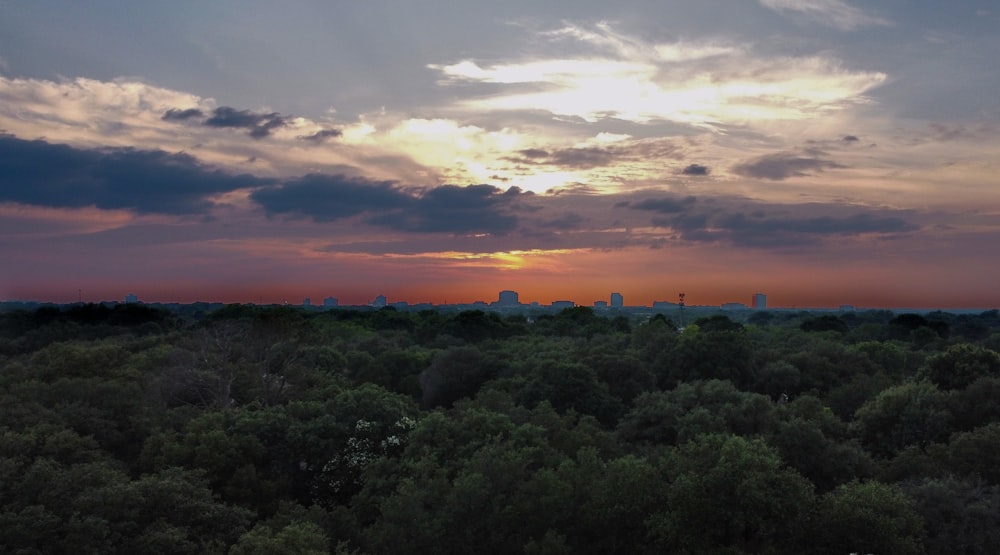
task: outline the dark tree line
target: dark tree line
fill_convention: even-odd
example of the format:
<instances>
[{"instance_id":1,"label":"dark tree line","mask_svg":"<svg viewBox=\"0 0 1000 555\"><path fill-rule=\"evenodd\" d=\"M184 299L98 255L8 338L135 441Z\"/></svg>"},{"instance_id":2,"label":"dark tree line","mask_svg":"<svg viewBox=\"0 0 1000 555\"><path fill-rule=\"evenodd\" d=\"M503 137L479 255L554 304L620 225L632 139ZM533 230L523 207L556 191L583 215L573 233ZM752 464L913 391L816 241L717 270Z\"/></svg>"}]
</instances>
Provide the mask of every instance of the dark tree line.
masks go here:
<instances>
[{"instance_id":1,"label":"dark tree line","mask_svg":"<svg viewBox=\"0 0 1000 555\"><path fill-rule=\"evenodd\" d=\"M642 320L577 308L550 315L503 315L487 312L313 311L233 305L214 311L180 314L140 305L79 305L0 313L0 551L6 553L760 553L990 553L1000 540L1000 317L995 310L976 315L932 314L752 312L743 322L722 314L703 317L681 330L664 315Z\"/></svg>"}]
</instances>

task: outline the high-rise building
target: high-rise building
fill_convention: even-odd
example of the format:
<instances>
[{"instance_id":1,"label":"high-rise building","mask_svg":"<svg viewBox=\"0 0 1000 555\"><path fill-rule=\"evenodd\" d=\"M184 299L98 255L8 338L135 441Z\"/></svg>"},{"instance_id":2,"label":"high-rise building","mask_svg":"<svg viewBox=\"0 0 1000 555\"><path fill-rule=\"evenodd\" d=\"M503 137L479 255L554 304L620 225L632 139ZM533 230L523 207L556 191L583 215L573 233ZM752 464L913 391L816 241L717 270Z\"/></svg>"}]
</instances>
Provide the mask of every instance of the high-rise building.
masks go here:
<instances>
[{"instance_id":1,"label":"high-rise building","mask_svg":"<svg viewBox=\"0 0 1000 555\"><path fill-rule=\"evenodd\" d=\"M508 290L499 291L499 295L497 303L498 306L519 306L519 296L516 291Z\"/></svg>"},{"instance_id":2,"label":"high-rise building","mask_svg":"<svg viewBox=\"0 0 1000 555\"><path fill-rule=\"evenodd\" d=\"M330 296L323 299L323 306L326 308L333 308L338 307L339 303L338 299L334 297Z\"/></svg>"},{"instance_id":3,"label":"high-rise building","mask_svg":"<svg viewBox=\"0 0 1000 555\"><path fill-rule=\"evenodd\" d=\"M139 302L138 301L138 296L132 293L130 293L125 296L124 302L130 304Z\"/></svg>"},{"instance_id":4,"label":"high-rise building","mask_svg":"<svg viewBox=\"0 0 1000 555\"><path fill-rule=\"evenodd\" d=\"M766 309L766 295L762 293L756 293L753 295L752 304L753 308L761 310Z\"/></svg>"},{"instance_id":5,"label":"high-rise building","mask_svg":"<svg viewBox=\"0 0 1000 555\"><path fill-rule=\"evenodd\" d=\"M623 295L617 292L613 292L610 296L610 306L614 308L620 308L624 306L623 301Z\"/></svg>"},{"instance_id":6,"label":"high-rise building","mask_svg":"<svg viewBox=\"0 0 1000 555\"><path fill-rule=\"evenodd\" d=\"M379 308L387 307L387 300L386 296L382 295L378 295L372 303L371 306Z\"/></svg>"}]
</instances>

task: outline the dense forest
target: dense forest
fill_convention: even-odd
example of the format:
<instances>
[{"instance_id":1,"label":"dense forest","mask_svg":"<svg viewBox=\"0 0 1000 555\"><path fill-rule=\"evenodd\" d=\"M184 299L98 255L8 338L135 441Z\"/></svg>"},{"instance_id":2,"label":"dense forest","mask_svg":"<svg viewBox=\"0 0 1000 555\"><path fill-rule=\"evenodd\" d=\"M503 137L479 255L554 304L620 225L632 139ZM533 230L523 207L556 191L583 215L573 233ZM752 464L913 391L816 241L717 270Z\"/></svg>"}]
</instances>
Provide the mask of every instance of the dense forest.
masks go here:
<instances>
[{"instance_id":1,"label":"dense forest","mask_svg":"<svg viewBox=\"0 0 1000 555\"><path fill-rule=\"evenodd\" d=\"M443 553L690 553L993 553L1000 537L1000 314L896 314L886 311L826 313L754 311L742 322L721 314L703 317L681 329L664 315L642 320L578 307L547 315L346 309L310 312L295 308L234 305L204 313L180 314L134 304L49 307L0 313L0 553Z\"/></svg>"}]
</instances>

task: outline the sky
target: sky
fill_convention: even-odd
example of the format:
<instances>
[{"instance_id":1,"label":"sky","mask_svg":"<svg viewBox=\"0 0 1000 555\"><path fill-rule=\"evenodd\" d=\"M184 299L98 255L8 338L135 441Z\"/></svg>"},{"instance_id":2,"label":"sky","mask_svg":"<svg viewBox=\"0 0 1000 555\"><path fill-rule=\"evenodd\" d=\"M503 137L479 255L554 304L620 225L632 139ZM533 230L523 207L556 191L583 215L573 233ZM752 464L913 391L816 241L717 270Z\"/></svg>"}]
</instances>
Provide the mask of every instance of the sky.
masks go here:
<instances>
[{"instance_id":1,"label":"sky","mask_svg":"<svg viewBox=\"0 0 1000 555\"><path fill-rule=\"evenodd\" d=\"M0 299L60 302L120 300L129 292L148 302L314 302L333 295L343 304L365 304L381 293L393 301L456 303L496 300L499 290L516 289L522 302L568 300L587 305L621 291L628 306L675 300L684 291L689 305L750 302L752 293L765 292L770 306L993 308L1000 306L1000 10L995 0L786 0L462 2L443 0L142 2L2 1L0 11Z\"/></svg>"}]
</instances>

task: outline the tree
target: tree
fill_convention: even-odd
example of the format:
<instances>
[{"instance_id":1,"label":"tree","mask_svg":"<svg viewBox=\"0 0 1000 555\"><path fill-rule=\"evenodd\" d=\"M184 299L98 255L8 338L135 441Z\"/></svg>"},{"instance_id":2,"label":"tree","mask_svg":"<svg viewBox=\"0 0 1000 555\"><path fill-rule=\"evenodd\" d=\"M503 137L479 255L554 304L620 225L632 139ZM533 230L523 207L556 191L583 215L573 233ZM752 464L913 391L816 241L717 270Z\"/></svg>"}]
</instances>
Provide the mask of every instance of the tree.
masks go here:
<instances>
[{"instance_id":1,"label":"tree","mask_svg":"<svg viewBox=\"0 0 1000 555\"><path fill-rule=\"evenodd\" d=\"M793 552L790 545L803 523L802 517L809 513L815 500L810 483L794 471L783 467L780 457L762 441L723 435L709 435L700 437L678 448L671 461L677 474L668 491L668 511L651 516L654 535L662 540L666 547L689 553L729 552Z\"/></svg>"},{"instance_id":2,"label":"tree","mask_svg":"<svg viewBox=\"0 0 1000 555\"><path fill-rule=\"evenodd\" d=\"M896 554L901 555L923 553L922 537L923 533L923 521L909 500L898 487L874 481L848 483L821 497L816 517L812 522L810 551L818 554L841 555L848 553Z\"/></svg>"},{"instance_id":3,"label":"tree","mask_svg":"<svg viewBox=\"0 0 1000 555\"><path fill-rule=\"evenodd\" d=\"M1000 377L1000 354L992 350L965 343L951 346L944 352L930 357L919 371L918 376L929 380L945 390L963 389L979 378L988 377Z\"/></svg>"},{"instance_id":4,"label":"tree","mask_svg":"<svg viewBox=\"0 0 1000 555\"><path fill-rule=\"evenodd\" d=\"M622 402L610 395L606 384L598 380L595 372L589 367L579 363L550 361L540 361L537 366L528 374L526 383L514 393L514 398L526 406L533 407L543 401L548 401L559 413L571 410L581 413L591 415L607 425L613 424L618 418L622 410Z\"/></svg>"},{"instance_id":5,"label":"tree","mask_svg":"<svg viewBox=\"0 0 1000 555\"><path fill-rule=\"evenodd\" d=\"M804 321L800 326L801 330L807 332L823 332L830 331L845 334L849 331L848 325L842 320L836 316L830 315L824 315Z\"/></svg>"},{"instance_id":6,"label":"tree","mask_svg":"<svg viewBox=\"0 0 1000 555\"><path fill-rule=\"evenodd\" d=\"M905 494L913 500L914 509L923 519L925 530L924 547L927 553L992 554L1000 542L1000 487L982 485L974 481L963 480L953 477L906 482L901 486Z\"/></svg>"},{"instance_id":7,"label":"tree","mask_svg":"<svg viewBox=\"0 0 1000 555\"><path fill-rule=\"evenodd\" d=\"M909 382L885 390L862 406L855 415L855 426L863 446L870 452L879 456L890 457L906 446L915 445L922 448L947 436L950 430L951 415L948 409L948 397L929 382Z\"/></svg>"},{"instance_id":8,"label":"tree","mask_svg":"<svg viewBox=\"0 0 1000 555\"><path fill-rule=\"evenodd\" d=\"M671 351L662 354L655 364L655 369L661 389L669 389L682 382L716 379L728 380L741 389L749 389L756 379L757 363L753 347L744 333L736 331L699 331L691 333L684 333Z\"/></svg>"},{"instance_id":9,"label":"tree","mask_svg":"<svg viewBox=\"0 0 1000 555\"><path fill-rule=\"evenodd\" d=\"M464 397L472 397L485 382L498 375L502 365L498 360L488 356L475 347L454 347L436 354L429 365L420 375L419 380L424 406L429 408L439 406L449 407L456 401Z\"/></svg>"},{"instance_id":10,"label":"tree","mask_svg":"<svg viewBox=\"0 0 1000 555\"><path fill-rule=\"evenodd\" d=\"M241 537L233 548L229 551L230 555L274 555L283 554L306 555L325 555L329 553L329 541L323 529L314 523L295 521L277 530L265 524L259 524Z\"/></svg>"},{"instance_id":11,"label":"tree","mask_svg":"<svg viewBox=\"0 0 1000 555\"><path fill-rule=\"evenodd\" d=\"M977 478L990 485L1000 485L1000 452L997 448L1000 443L1000 422L995 422L968 432L961 432L952 435L947 447L945 466L957 474Z\"/></svg>"}]
</instances>

